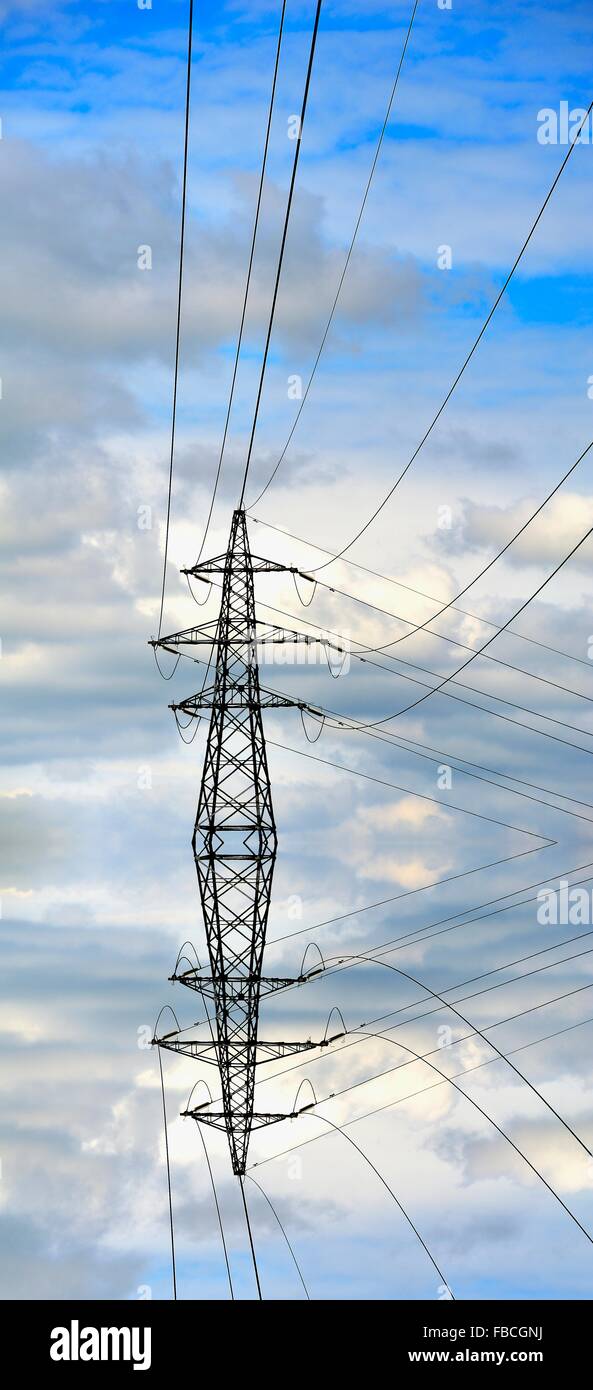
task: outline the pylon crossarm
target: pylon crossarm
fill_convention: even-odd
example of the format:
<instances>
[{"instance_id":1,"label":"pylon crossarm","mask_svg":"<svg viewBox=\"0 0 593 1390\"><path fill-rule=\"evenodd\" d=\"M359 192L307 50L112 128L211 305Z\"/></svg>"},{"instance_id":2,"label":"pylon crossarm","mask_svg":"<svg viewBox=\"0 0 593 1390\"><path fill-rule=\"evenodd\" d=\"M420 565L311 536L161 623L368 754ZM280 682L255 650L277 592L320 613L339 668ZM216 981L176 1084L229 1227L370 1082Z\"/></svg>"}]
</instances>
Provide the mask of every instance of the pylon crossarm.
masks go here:
<instances>
[{"instance_id":1,"label":"pylon crossarm","mask_svg":"<svg viewBox=\"0 0 593 1390\"><path fill-rule=\"evenodd\" d=\"M212 1064L220 1065L221 1051L232 1043L233 1053L232 1063L243 1067L248 1059L253 1066L270 1061L312 1050L323 1045L310 1040L293 1042L258 1040L253 1042L245 1040L241 1035L240 1025L226 1029L226 1036L224 1040L194 1039L185 1040L172 1034L153 1039L153 1044L183 1055Z\"/></svg>"},{"instance_id":2,"label":"pylon crossarm","mask_svg":"<svg viewBox=\"0 0 593 1390\"><path fill-rule=\"evenodd\" d=\"M267 708L296 708L321 718L324 711L301 700L291 698L270 688L260 686L258 701L254 699L247 685L240 684L230 692L226 692L224 710L241 709L249 710ZM173 703L168 707L175 712L180 711L192 717L205 708L216 709L218 692L215 685L177 703Z\"/></svg>"},{"instance_id":3,"label":"pylon crossarm","mask_svg":"<svg viewBox=\"0 0 593 1390\"><path fill-rule=\"evenodd\" d=\"M325 638L320 638L314 635L285 627L256 620L254 630L240 630L235 639L237 645L242 647L254 642L259 646L269 645L296 644L328 646L337 651L343 652L343 648ZM186 646L190 647L203 645L212 646L216 644L218 621L210 622L192 627L164 636L159 639L150 639L149 643L154 649L158 648L177 654L179 650Z\"/></svg>"},{"instance_id":4,"label":"pylon crossarm","mask_svg":"<svg viewBox=\"0 0 593 1390\"><path fill-rule=\"evenodd\" d=\"M221 1111L208 1111L199 1107L193 1110L181 1112L181 1117L194 1119L197 1123L203 1123L221 1131L225 1132L227 1127L225 1113ZM297 1118L298 1112L271 1113L259 1112L253 1112L250 1118L251 1122L250 1127L253 1131L285 1120ZM246 1114L244 1120L248 1119Z\"/></svg>"},{"instance_id":5,"label":"pylon crossarm","mask_svg":"<svg viewBox=\"0 0 593 1390\"><path fill-rule=\"evenodd\" d=\"M199 974L195 967L178 975L174 974L169 978L171 982L178 982L211 999L215 999L215 982L211 977ZM224 982L228 999L243 1001L246 996L246 990L256 982L256 977L252 976L247 977L227 975ZM294 977L261 977L259 983L261 995L274 993L291 987L301 982Z\"/></svg>"},{"instance_id":6,"label":"pylon crossarm","mask_svg":"<svg viewBox=\"0 0 593 1390\"><path fill-rule=\"evenodd\" d=\"M250 554L251 569L253 573L294 573L307 580L311 580L311 576L295 566L287 565ZM184 575L199 578L217 573L224 574L228 566L228 551L227 554L218 556L208 561L201 561L196 566L189 568L181 568L180 573Z\"/></svg>"}]
</instances>

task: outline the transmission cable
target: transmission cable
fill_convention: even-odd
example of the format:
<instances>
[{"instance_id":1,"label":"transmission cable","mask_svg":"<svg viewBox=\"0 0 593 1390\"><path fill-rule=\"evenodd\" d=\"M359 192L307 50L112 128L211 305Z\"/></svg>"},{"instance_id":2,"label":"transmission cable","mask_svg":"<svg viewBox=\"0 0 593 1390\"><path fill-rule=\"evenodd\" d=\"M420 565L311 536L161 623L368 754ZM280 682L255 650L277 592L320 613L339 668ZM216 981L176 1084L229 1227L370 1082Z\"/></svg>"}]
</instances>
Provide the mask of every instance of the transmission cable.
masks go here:
<instances>
[{"instance_id":1,"label":"transmission cable","mask_svg":"<svg viewBox=\"0 0 593 1390\"><path fill-rule=\"evenodd\" d=\"M395 639L387 645L392 646L426 629L429 623L435 620L445 612L449 607L466 593L488 572L533 522L580 464L587 455L593 446L593 440L585 449L534 511L508 541L466 585L456 594L454 598L429 618L422 623L417 625L412 624L412 631ZM381 651L386 648L376 648Z\"/></svg>"},{"instance_id":2,"label":"transmission cable","mask_svg":"<svg viewBox=\"0 0 593 1390\"><path fill-rule=\"evenodd\" d=\"M345 564L372 577L435 603L441 603L441 598L427 593L401 581L370 568L349 558L344 560ZM584 666L590 671L590 661L516 631L511 628L507 634L522 641ZM286 538L296 541L328 555L333 559L338 558L333 552L315 542L310 541L276 525L250 514L250 520L266 529L274 531ZM440 613L449 609L489 627L496 627L495 623L471 611L456 607L455 598L446 602ZM314 587L321 586L332 592L339 592L321 580L311 580ZM427 621L433 622L437 615L433 613ZM405 636L414 636L413 631Z\"/></svg>"},{"instance_id":3,"label":"transmission cable","mask_svg":"<svg viewBox=\"0 0 593 1390\"><path fill-rule=\"evenodd\" d=\"M198 1123L197 1128L201 1139L209 1173L210 1179L218 1220L229 1285L231 1301L235 1299L228 1254L219 1202L210 1159L207 1147L201 1125Z\"/></svg>"},{"instance_id":4,"label":"transmission cable","mask_svg":"<svg viewBox=\"0 0 593 1390\"><path fill-rule=\"evenodd\" d=\"M437 1082L365 1112L344 1122L344 1127L348 1127L398 1105L422 1095L431 1090L446 1085L446 1081ZM319 1135L310 1139L301 1141L280 1152L261 1159L251 1165L252 1168L260 1167L326 1136ZM593 1017L581 1021L567 1028L533 1041L513 1050L508 1055L534 1047L559 1035L563 1032L567 1032L593 1022ZM493 1064L497 1058L489 1058L456 1074L456 1078ZM344 1092L337 1092L325 1097L317 1103L321 1104L345 1093L354 1087L345 1088ZM379 1077L373 1077L355 1085L368 1084ZM410 1065L406 1062L403 1066Z\"/></svg>"},{"instance_id":5,"label":"transmission cable","mask_svg":"<svg viewBox=\"0 0 593 1390\"><path fill-rule=\"evenodd\" d=\"M243 337L255 250L266 169L278 74L287 0L283 0L277 44L274 70L258 193L248 266L239 331L235 355L228 405L213 492L203 537L196 563L198 563L202 555L209 530L218 489L232 408Z\"/></svg>"},{"instance_id":6,"label":"transmission cable","mask_svg":"<svg viewBox=\"0 0 593 1390\"><path fill-rule=\"evenodd\" d=\"M436 1066L407 1046L394 1041L393 1045L400 1047L411 1054L415 1060L426 1062L442 1079L442 1083L437 1084L448 1084L475 1108L488 1122L501 1135L541 1181L554 1198L556 1199L565 1212L581 1231L592 1246L593 1244L593 1238L589 1232L563 1200L553 1186L551 1185L538 1168L519 1147L505 1130L484 1110L482 1106L460 1087L453 1078L440 1071ZM329 1120L326 1116L316 1114L310 1116L310 1118L323 1120L343 1133L342 1127ZM349 1139L363 1156L370 1162L367 1156L350 1137L344 1134L344 1137ZM435 1263L427 1247L416 1229L415 1232L432 1260L433 1264ZM381 1176L377 1169L374 1170L380 1178ZM310 1114L310 1108L307 1106L307 1113ZM423 1088L422 1093L429 1088ZM324 1102L315 1102L316 1105Z\"/></svg>"},{"instance_id":7,"label":"transmission cable","mask_svg":"<svg viewBox=\"0 0 593 1390\"><path fill-rule=\"evenodd\" d=\"M445 999L436 991L413 975L390 963L356 953L357 960L380 964L384 967L398 974L422 988L433 998L456 1015L464 1024L474 1030L479 1037L497 1053L499 1059L506 1060L507 1064L512 1070L529 1088L572 1136L589 1157L593 1160L593 1152L570 1125L548 1100L533 1082L524 1074L498 1049L497 1044L486 1038L481 1030L471 1021L466 1018L451 1001Z\"/></svg>"},{"instance_id":8,"label":"transmission cable","mask_svg":"<svg viewBox=\"0 0 593 1390\"><path fill-rule=\"evenodd\" d=\"M239 1174L239 1183L243 1204L248 1234L258 1295L258 1299L262 1301L262 1294L256 1255L248 1209L244 1188L244 1182L243 1175Z\"/></svg>"},{"instance_id":9,"label":"transmission cable","mask_svg":"<svg viewBox=\"0 0 593 1390\"><path fill-rule=\"evenodd\" d=\"M366 522L333 559L339 559L362 537L386 505L413 464L446 407L472 358L494 315L498 306L506 291L550 200L563 171L572 155L576 142L593 108L593 100L582 118L574 139L570 145L550 188L511 268L471 348L440 406L409 460L390 489ZM316 573L335 561L328 561L311 572Z\"/></svg>"},{"instance_id":10,"label":"transmission cable","mask_svg":"<svg viewBox=\"0 0 593 1390\"><path fill-rule=\"evenodd\" d=\"M390 117L406 52L411 35L419 0L414 0L412 11L389 100L382 128L379 137L363 197L344 265L318 352L305 390L286 442L273 471L264 487L248 508L257 505L273 481L283 461L303 410L322 355L346 276L362 219Z\"/></svg>"},{"instance_id":11,"label":"transmission cable","mask_svg":"<svg viewBox=\"0 0 593 1390\"><path fill-rule=\"evenodd\" d=\"M162 1099L166 1163L167 1171L168 1196L171 1251L173 1294L173 1300L177 1301L176 1265L172 1198L170 1164L165 1094L164 1079L160 1046L157 1050L159 1063Z\"/></svg>"},{"instance_id":12,"label":"transmission cable","mask_svg":"<svg viewBox=\"0 0 593 1390\"><path fill-rule=\"evenodd\" d=\"M437 631L427 625L415 625L411 620L353 593L317 580L315 584L335 596L340 597L404 624L414 630L379 645L365 647L360 639L349 638L364 650L354 653L359 659L366 654L372 655L386 652L389 656L389 649L422 630L448 645L471 652L475 649L459 639ZM564 693L589 702L593 702L593 697L523 667L488 654L484 659L508 670L559 690ZM347 640L336 630L326 628L311 619L300 617L305 623L333 636ZM285 616L292 617L294 622L299 620L296 615L285 611ZM396 659L406 665L414 665L398 657ZM427 624L434 620L430 617Z\"/></svg>"},{"instance_id":13,"label":"transmission cable","mask_svg":"<svg viewBox=\"0 0 593 1390\"><path fill-rule=\"evenodd\" d=\"M311 77L317 39L322 0L317 0L316 12L312 36L303 98L291 178L277 268L264 352L261 367L257 396L244 473L238 505L239 510L243 507L243 501L250 465L262 394L282 268L299 159Z\"/></svg>"},{"instance_id":14,"label":"transmission cable","mask_svg":"<svg viewBox=\"0 0 593 1390\"><path fill-rule=\"evenodd\" d=\"M580 812L573 811L540 798L493 781L476 773L467 772L453 764L449 764L451 770L477 781L484 782L503 792L513 795L587 823L593 823L593 818L584 815ZM405 790L397 785L331 759L308 753L304 750L267 738L267 744L292 753L318 763L363 779L399 790ZM430 762L437 763L439 758L431 758L424 754L418 754L411 750L403 749ZM560 792L556 793L548 788L539 788L551 795L558 795L572 802L571 797ZM440 800L439 804L446 809L449 803ZM392 741L380 738L380 741L389 743ZM536 788L537 784L527 783ZM508 774L500 773L496 775L504 776ZM403 746L396 742L395 747ZM470 766L481 766L475 763ZM410 792L411 796L418 793Z\"/></svg>"},{"instance_id":15,"label":"transmission cable","mask_svg":"<svg viewBox=\"0 0 593 1390\"><path fill-rule=\"evenodd\" d=\"M593 533L592 525L538 587L483 645L475 650L472 655L451 673L439 684L414 701L395 713L375 721L363 722L353 721L351 726L358 728L373 728L386 723L417 707L433 694L440 692L448 682L452 680L470 665L499 636L503 633L506 629L529 605L564 567Z\"/></svg>"},{"instance_id":16,"label":"transmission cable","mask_svg":"<svg viewBox=\"0 0 593 1390\"><path fill-rule=\"evenodd\" d=\"M592 982L522 1010L486 1026L485 1032L521 1018L593 988ZM318 1105L330 1099L336 1099L410 1066L414 1065L414 1061L406 1061L363 1078L317 1101ZM353 1033L358 1035L353 1042L345 1043L333 1053L324 1052L315 1057L309 1059L309 1063L322 1061L329 1057L338 1058L342 1052L360 1044L366 1035L380 1040L391 1041L388 1028L372 1034L360 1029L346 1030L344 1037L351 1037ZM543 1037L515 1048L509 1049L504 1053L505 1058L548 1040L555 1038L593 1021L591 1017L565 1027ZM453 1074L456 1079L485 1066L494 1065L498 1060L497 1056L487 1058L475 1066L464 1068L461 1072ZM298 1068L294 1066L265 1077L260 1084L264 1084L279 1076L281 1077ZM455 1047L477 1035L472 1031L453 1041L449 1046ZM442 1048L438 1046L426 1053L418 1054L420 1061L442 1052ZM300 1067L306 1066L308 1062L301 1062Z\"/></svg>"},{"instance_id":17,"label":"transmission cable","mask_svg":"<svg viewBox=\"0 0 593 1390\"><path fill-rule=\"evenodd\" d=\"M266 1192L256 1180L249 1173L245 1173L248 1178L258 1189L265 1199L279 1226L290 1253L307 1299L310 1301L310 1296L300 1267L293 1248L283 1224L271 1200Z\"/></svg>"},{"instance_id":18,"label":"transmission cable","mask_svg":"<svg viewBox=\"0 0 593 1390\"><path fill-rule=\"evenodd\" d=\"M307 1112L309 1118L316 1120L321 1120L343 1136L356 1150L372 1169L392 1198L425 1251L428 1257L452 1299L454 1299L454 1295L428 1245L421 1235L417 1227L383 1175L366 1153L349 1135L345 1134L342 1126L322 1115L312 1115Z\"/></svg>"},{"instance_id":19,"label":"transmission cable","mask_svg":"<svg viewBox=\"0 0 593 1390\"><path fill-rule=\"evenodd\" d=\"M554 723L576 733L583 733L589 737L593 737L591 733L581 726L574 726L567 721L560 719L496 694L488 690L482 690L462 682L455 680L455 676L476 656L481 655L484 649L465 648L472 653L470 660L442 680L443 687L449 680L460 689L465 689L471 692L507 705L522 712L543 720L548 723ZM487 714L494 718L528 731L539 737L548 738L561 744L589 755L592 750L556 735L551 734L534 726L523 723L477 702L469 700L450 691L445 691L445 697ZM344 716L335 711L317 707L315 713L322 716L333 716L339 722L328 725L329 727L349 729L349 728L363 732L373 728L374 724L366 724L357 722L353 716ZM592 698L555 682L550 682L545 678L523 670L499 659L488 656L484 659L494 661L504 667L531 676L542 683L556 686L565 693L575 695L588 701ZM403 680L419 685L428 684L399 671L395 671L379 662L373 661L367 656L353 651L352 656L362 663L370 665L398 677ZM410 668L434 675L441 679L440 674L420 666L401 657L393 656L387 651L388 659ZM260 607L268 611L297 621L296 616L289 611L267 603L260 603ZM200 659L187 652L177 653L198 665L203 664ZM305 623L323 632L327 631L320 624L314 623L312 619L304 618ZM426 698L431 694L437 692L442 686L428 686ZM382 647L376 648L363 648L371 652L382 652ZM335 630L331 630L333 636L348 640ZM305 730L309 742L317 742L320 734L312 740ZM502 630L497 628L494 636L498 636ZM352 723L342 723L343 719L352 720ZM217 585L212 586L220 589L222 585ZM415 742L407 738L407 742ZM387 719L398 717L394 715ZM454 641L446 638L443 640ZM494 623L488 625L494 627ZM382 720L376 723L386 722ZM465 644L454 644L462 646Z\"/></svg>"},{"instance_id":20,"label":"transmission cable","mask_svg":"<svg viewBox=\"0 0 593 1390\"><path fill-rule=\"evenodd\" d=\"M167 504L164 555L158 633L159 639L161 634L165 593L170 521L178 388L180 349L180 340L186 216L188 156L189 142L193 22L193 0L189 0L187 64L185 111L184 144L182 187L177 306L174 372Z\"/></svg>"},{"instance_id":21,"label":"transmission cable","mask_svg":"<svg viewBox=\"0 0 593 1390\"><path fill-rule=\"evenodd\" d=\"M406 1052L410 1053L415 1060L422 1061L428 1066L476 1109L525 1162L559 1203L570 1218L579 1228L593 1246L593 1237L582 1224L541 1172L509 1135L492 1117L484 1108L459 1086L454 1079L442 1071L426 1057L422 1057L407 1045L403 1045L398 1040L384 1039L394 1046L400 1047ZM369 1034L370 1037L380 1037L381 1035ZM586 1152L591 1153L587 1148Z\"/></svg>"}]
</instances>

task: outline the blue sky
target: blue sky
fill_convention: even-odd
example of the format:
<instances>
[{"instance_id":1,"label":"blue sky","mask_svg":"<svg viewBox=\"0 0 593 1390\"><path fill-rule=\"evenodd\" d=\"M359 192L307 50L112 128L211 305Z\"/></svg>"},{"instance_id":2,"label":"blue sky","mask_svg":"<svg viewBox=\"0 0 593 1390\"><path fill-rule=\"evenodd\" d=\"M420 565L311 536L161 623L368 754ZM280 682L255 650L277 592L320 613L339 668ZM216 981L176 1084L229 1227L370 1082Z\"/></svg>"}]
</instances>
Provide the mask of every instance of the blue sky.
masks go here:
<instances>
[{"instance_id":1,"label":"blue sky","mask_svg":"<svg viewBox=\"0 0 593 1390\"><path fill-rule=\"evenodd\" d=\"M197 688L201 673L183 662L169 685L161 684L146 643L159 621L174 341L187 6L174 0L58 3L0 0L3 221L0 229L3 537L2 932L4 951L1 1291L10 1296L169 1297L166 1183L156 1056L138 1044L166 1001L189 1026L196 1006L166 982L185 938L204 950L190 842L203 754L203 732L184 749L166 706ZM328 957L419 933L388 958L441 993L491 971L500 987L460 1005L479 1029L497 1023L497 1039L587 1142L593 1135L590 1002L587 925L541 926L533 900L539 882L586 877L590 853L591 549L589 544L495 644L473 663L461 682L388 726L399 744L327 729L313 750L292 711L267 717L279 841L267 969L296 975L309 940ZM285 460L249 525L254 550L308 568L343 546L375 508L421 438L507 274L567 150L538 142L538 111L590 104L591 7L453 2L450 12L421 0L389 127L328 343ZM266 672L269 683L363 720L396 713L419 691L406 677L454 671L464 653L517 609L593 522L592 465L586 460L514 548L431 627L397 646L379 670L354 654L394 639L434 610L461 590L523 521L593 437L589 143L576 148L507 294L447 410L389 505L355 548L321 577L354 599L320 588L307 611L284 578L262 578L257 599L348 638L354 657L338 682L321 665ZM590 1297L592 1249L550 1194L471 1105L420 1062L371 1080L407 1058L391 1041L364 1040L262 1084L261 1098L288 1108L305 1074L322 1096L361 1084L323 1107L379 1163L460 1297ZM220 445L249 246L280 7L257 2L196 6L179 419L166 610L169 631L215 615L215 594L199 616L177 572L200 548ZM288 378L310 374L348 248L409 20L408 4L325 3L249 494L251 503L276 465L295 417ZM285 1221L313 1298L439 1298L433 1268L364 1161L318 1119L253 1136L254 1171ZM243 356L208 551L223 551L241 476L293 149L286 124L299 105L314 4L290 0ZM593 1228L592 1176L581 1150L522 1081L477 1038L459 1042L460 1022L443 1011L407 1023L398 1036L419 1053L438 1046L438 1027L452 1025L455 1046L436 1060L451 1074L478 1067L461 1085L513 1137L584 1224ZM198 1134L177 1117L198 1074L190 1062L165 1057L181 1296L210 1299L227 1294L218 1231ZM391 971L362 965L270 1001L261 1027L275 1037L322 1037L330 1008L339 1006L349 1028L408 1005L419 992ZM254 1187L249 1194L265 1294L297 1299L302 1292L270 1211ZM254 1297L245 1231L223 1141L209 1137L239 1297ZM488 902L505 893L507 911L485 918ZM153 269L138 270L138 247L149 245ZM454 766L451 789L437 785L442 763ZM452 269L437 267L442 245L451 246Z\"/></svg>"}]
</instances>

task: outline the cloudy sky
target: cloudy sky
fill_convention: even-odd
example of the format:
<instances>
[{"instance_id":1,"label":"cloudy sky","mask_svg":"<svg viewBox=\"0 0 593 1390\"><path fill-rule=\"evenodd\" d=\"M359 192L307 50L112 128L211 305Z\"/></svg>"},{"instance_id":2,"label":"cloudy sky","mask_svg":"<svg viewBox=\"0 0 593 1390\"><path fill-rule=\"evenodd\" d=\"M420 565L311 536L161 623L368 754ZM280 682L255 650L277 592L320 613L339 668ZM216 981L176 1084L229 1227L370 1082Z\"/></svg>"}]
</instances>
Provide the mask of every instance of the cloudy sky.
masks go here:
<instances>
[{"instance_id":1,"label":"cloudy sky","mask_svg":"<svg viewBox=\"0 0 593 1390\"><path fill-rule=\"evenodd\" d=\"M307 610L289 578L261 577L257 596L304 631L331 630L349 641L352 658L338 681L322 661L265 672L269 684L363 722L395 716L376 736L327 728L312 748L295 710L266 717L279 842L266 971L297 976L307 944L316 942L325 960L400 941L383 959L458 1004L469 1026L397 971L363 963L277 997L262 1010L262 1037L321 1039L334 1005L349 1028L392 1029L380 1039L353 1034L307 1062L263 1069L258 1108L288 1110L304 1077L326 1101L317 1112L342 1126L376 1165L427 1243L456 1297L590 1297L593 1247L569 1213L593 1234L593 1165L550 1107L593 1147L592 820L591 546L589 542L468 671L407 715L397 713L482 645L537 589L593 523L592 463L586 459L507 554L429 627L363 663L354 654L392 643L460 593L523 523L593 438L590 139L576 147L515 276L452 400L389 505L345 558L327 568ZM171 1002L184 1026L203 1021L197 998L166 981L186 938L205 959L191 842L205 734L184 748L166 705L197 691L204 673L184 661L164 685L146 643L158 626L168 468L187 35L187 0L0 1L3 52L0 253L3 596L2 969L1 1294L10 1297L170 1297L168 1218L157 1056L145 1046L161 1005ZM254 504L283 451L298 409L288 379L308 380L340 279L410 19L409 2L325 0L270 359L247 497L255 553L312 568L349 542L400 474L452 383L556 175L567 146L538 141L538 112L588 107L593 20L588 4L421 0L388 129L334 321L303 411L272 487ZM181 374L165 623L168 632L216 615L216 590L199 615L177 570L194 560L202 541L221 441L249 249L280 5L263 0L196 4ZM435 1268L365 1159L321 1118L307 1117L252 1137L253 1173L285 1222L312 1299L443 1297ZM290 0L237 397L206 551L223 551L242 474L294 144L286 137L301 100L314 0ZM215 1209L198 1131L177 1117L203 1067L164 1054L181 1298L228 1296ZM281 1233L262 1195L247 1183L264 1296L304 1296ZM223 1138L207 1132L238 1298L254 1297L245 1228ZM537 888L584 881L582 912L555 925L538 922ZM492 1037L543 1098L475 1033L496 1024Z\"/></svg>"}]
</instances>

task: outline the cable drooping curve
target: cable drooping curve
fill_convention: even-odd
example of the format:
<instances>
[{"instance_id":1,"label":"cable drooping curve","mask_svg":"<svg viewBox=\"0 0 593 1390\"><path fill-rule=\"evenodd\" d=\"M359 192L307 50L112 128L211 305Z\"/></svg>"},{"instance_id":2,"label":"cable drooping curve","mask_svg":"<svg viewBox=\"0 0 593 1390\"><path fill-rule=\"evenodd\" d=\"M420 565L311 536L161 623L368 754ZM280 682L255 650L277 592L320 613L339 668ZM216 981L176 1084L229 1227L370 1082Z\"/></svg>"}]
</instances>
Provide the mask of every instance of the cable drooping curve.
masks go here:
<instances>
[{"instance_id":1,"label":"cable drooping curve","mask_svg":"<svg viewBox=\"0 0 593 1390\"><path fill-rule=\"evenodd\" d=\"M173 1299L177 1301L177 1287L174 1230L170 1166L167 1121L164 1080L161 1053L160 1048L157 1048L160 1073L164 1129L165 1149L167 1173L169 1214L172 1270L173 1294Z\"/></svg>"},{"instance_id":2,"label":"cable drooping curve","mask_svg":"<svg viewBox=\"0 0 593 1390\"><path fill-rule=\"evenodd\" d=\"M256 1180L247 1173L246 1175L253 1184L257 1187L261 1194L265 1199L281 1231L292 1258L307 1299L310 1301L310 1296L299 1264L296 1257L295 1253L284 1226L271 1200L266 1192Z\"/></svg>"},{"instance_id":3,"label":"cable drooping curve","mask_svg":"<svg viewBox=\"0 0 593 1390\"><path fill-rule=\"evenodd\" d=\"M386 723L415 708L435 693L439 693L447 684L464 670L496 640L542 591L570 560L574 555L593 533L593 527L590 527L580 539L536 589L493 634L488 640L475 650L470 657L452 672L444 678L442 682L400 710L379 720L364 722L354 720L350 722L350 726L358 729L367 728L373 728Z\"/></svg>"},{"instance_id":4,"label":"cable drooping curve","mask_svg":"<svg viewBox=\"0 0 593 1390\"><path fill-rule=\"evenodd\" d=\"M375 578L435 603L441 603L440 599L392 577L379 572L351 559L345 559L344 563ZM590 671L590 661L511 629L509 634L522 641L584 666ZM256 517L252 513L250 520L282 535L328 555L333 559L338 557L333 552L315 542L310 541L272 523ZM496 627L495 623L468 610L455 608L455 599L451 599L442 610L449 608L488 627ZM327 587L331 593L334 586L326 585L321 581L315 580L313 584ZM433 614L428 621L433 621L437 615ZM406 635L412 636L413 632Z\"/></svg>"}]
</instances>

